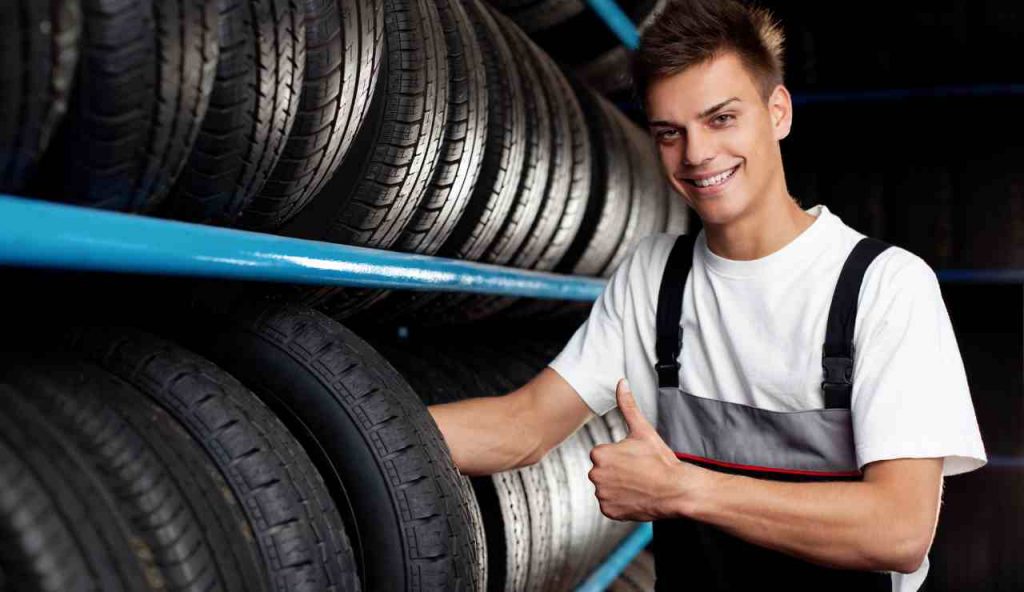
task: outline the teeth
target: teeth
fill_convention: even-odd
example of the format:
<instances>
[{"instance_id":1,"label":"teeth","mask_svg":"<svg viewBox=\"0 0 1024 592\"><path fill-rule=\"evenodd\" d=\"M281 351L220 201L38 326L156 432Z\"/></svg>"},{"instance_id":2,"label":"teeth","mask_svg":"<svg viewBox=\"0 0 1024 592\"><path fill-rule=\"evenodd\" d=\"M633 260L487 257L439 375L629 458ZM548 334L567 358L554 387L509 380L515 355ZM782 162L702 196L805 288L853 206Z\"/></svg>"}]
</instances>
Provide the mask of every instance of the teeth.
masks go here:
<instances>
[{"instance_id":1,"label":"teeth","mask_svg":"<svg viewBox=\"0 0 1024 592\"><path fill-rule=\"evenodd\" d=\"M694 180L693 183L700 187L707 187L717 185L723 182L731 176L735 170L735 168L708 179L702 180Z\"/></svg>"}]
</instances>

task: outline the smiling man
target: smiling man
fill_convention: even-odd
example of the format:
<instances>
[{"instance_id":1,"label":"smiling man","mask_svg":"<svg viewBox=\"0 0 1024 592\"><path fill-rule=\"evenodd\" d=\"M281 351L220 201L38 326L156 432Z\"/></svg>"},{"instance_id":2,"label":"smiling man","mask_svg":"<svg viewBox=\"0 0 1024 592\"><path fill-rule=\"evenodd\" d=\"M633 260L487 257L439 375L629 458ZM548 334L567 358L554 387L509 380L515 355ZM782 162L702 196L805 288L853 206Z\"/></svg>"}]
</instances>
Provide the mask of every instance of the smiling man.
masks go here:
<instances>
[{"instance_id":1,"label":"smiling man","mask_svg":"<svg viewBox=\"0 0 1024 592\"><path fill-rule=\"evenodd\" d=\"M821 204L804 210L787 191L779 142L789 135L793 120L792 100L783 83L783 34L769 13L731 0L673 0L645 32L635 57L634 78L666 176L704 224L697 237L660 234L645 238L615 272L586 320L555 360L528 384L510 394L430 408L463 473L486 474L534 463L596 413L605 414L618 405L631 430L624 441L594 448L590 476L603 512L613 519L654 521L657 590L749 590L773 585L790 590L919 591L929 570L928 554L939 518L943 477L976 470L987 462L958 347L934 272L917 255L858 233Z\"/></svg>"}]
</instances>

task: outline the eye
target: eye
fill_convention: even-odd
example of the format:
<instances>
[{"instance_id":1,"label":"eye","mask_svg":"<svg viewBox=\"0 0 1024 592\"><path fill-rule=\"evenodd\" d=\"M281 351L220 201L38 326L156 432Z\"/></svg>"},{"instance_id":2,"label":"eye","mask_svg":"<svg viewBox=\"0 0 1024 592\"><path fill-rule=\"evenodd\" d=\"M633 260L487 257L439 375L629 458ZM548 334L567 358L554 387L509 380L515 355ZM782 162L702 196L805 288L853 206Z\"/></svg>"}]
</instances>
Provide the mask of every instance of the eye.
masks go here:
<instances>
[{"instance_id":1,"label":"eye","mask_svg":"<svg viewBox=\"0 0 1024 592\"><path fill-rule=\"evenodd\" d=\"M657 141L662 142L667 142L675 139L678 135L678 130L672 129L662 129L655 133L655 137Z\"/></svg>"},{"instance_id":2,"label":"eye","mask_svg":"<svg viewBox=\"0 0 1024 592\"><path fill-rule=\"evenodd\" d=\"M735 119L735 116L731 114L720 114L713 119L714 122L718 124L724 124Z\"/></svg>"}]
</instances>

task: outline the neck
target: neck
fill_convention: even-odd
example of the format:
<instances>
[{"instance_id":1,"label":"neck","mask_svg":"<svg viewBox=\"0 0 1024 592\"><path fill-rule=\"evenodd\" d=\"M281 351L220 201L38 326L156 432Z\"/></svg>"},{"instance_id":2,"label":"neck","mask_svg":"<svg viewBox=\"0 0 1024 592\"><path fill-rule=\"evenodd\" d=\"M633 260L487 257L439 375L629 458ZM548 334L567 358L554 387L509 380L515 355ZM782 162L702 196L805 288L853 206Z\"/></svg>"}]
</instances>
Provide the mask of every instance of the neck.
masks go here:
<instances>
[{"instance_id":1,"label":"neck","mask_svg":"<svg viewBox=\"0 0 1024 592\"><path fill-rule=\"evenodd\" d=\"M730 260L752 260L764 257L780 249L793 240L814 222L815 217L805 212L792 199L784 188L773 199L765 200L760 208L725 224L717 225L704 225L708 248L716 255Z\"/></svg>"}]
</instances>

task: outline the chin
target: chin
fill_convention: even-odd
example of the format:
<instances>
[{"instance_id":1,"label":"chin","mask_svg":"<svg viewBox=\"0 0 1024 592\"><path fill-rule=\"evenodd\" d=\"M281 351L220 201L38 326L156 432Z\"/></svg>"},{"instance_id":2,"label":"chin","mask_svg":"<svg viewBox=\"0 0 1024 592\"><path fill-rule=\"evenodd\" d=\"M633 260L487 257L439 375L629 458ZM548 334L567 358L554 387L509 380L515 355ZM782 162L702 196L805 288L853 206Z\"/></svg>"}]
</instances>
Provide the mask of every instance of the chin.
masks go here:
<instances>
[{"instance_id":1,"label":"chin","mask_svg":"<svg viewBox=\"0 0 1024 592\"><path fill-rule=\"evenodd\" d=\"M703 225L722 225L727 224L741 217L747 209L747 204L745 200L725 195L712 198L699 198L690 200L691 207L701 219Z\"/></svg>"}]
</instances>

